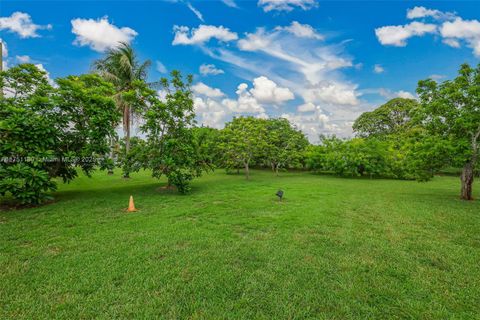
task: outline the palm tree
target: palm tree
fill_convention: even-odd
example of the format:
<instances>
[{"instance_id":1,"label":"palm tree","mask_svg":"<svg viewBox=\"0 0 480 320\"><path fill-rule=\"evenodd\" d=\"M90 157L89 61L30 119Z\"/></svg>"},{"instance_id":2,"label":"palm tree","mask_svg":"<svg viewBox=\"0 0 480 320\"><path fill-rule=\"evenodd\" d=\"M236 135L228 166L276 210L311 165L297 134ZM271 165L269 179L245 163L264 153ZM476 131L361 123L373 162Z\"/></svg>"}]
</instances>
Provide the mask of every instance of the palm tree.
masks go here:
<instances>
[{"instance_id":1,"label":"palm tree","mask_svg":"<svg viewBox=\"0 0 480 320\"><path fill-rule=\"evenodd\" d=\"M151 63L150 61L140 62L133 48L127 43L120 42L117 47L109 50L102 59L95 61L93 67L104 79L110 82L115 86L116 92L114 98L118 108L122 113L126 152L128 154L130 147L130 134L133 117L133 110L128 102L123 99L123 93L132 89L132 84L137 80L146 80L147 76L147 70ZM123 176L128 177L128 171Z\"/></svg>"}]
</instances>

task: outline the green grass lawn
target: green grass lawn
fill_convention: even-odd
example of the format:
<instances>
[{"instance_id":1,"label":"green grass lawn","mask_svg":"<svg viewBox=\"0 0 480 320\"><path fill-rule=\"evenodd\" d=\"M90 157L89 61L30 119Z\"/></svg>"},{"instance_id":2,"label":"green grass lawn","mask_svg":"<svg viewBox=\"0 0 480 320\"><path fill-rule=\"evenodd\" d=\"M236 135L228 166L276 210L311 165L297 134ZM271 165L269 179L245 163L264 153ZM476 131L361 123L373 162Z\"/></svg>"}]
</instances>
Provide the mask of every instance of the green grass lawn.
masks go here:
<instances>
[{"instance_id":1,"label":"green grass lawn","mask_svg":"<svg viewBox=\"0 0 480 320\"><path fill-rule=\"evenodd\" d=\"M270 172L254 171L250 182L238 175L227 175L220 170L194 181L192 193L186 197L159 188L165 182L152 179L147 173L134 174L129 181L100 172L91 179L82 177L67 185L60 185L55 203L37 208L0 212L0 318L84 318L88 318L247 319L333 319L374 318L471 319L480 317L480 201L464 202L459 200L459 178L439 177L428 183L387 180L347 179L303 173L284 173L275 178ZM134 196L138 213L124 213L130 194ZM285 200L281 203L274 196L279 187L285 191Z\"/></svg>"}]
</instances>

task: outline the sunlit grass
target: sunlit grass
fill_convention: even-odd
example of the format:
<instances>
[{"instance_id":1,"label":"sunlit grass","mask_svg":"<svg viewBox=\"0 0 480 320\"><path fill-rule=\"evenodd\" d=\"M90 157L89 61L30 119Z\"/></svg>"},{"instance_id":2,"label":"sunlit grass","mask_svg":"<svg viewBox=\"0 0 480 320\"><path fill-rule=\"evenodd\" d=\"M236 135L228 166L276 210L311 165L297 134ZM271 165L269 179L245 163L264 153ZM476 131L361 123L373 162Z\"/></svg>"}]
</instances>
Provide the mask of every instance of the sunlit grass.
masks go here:
<instances>
[{"instance_id":1,"label":"sunlit grass","mask_svg":"<svg viewBox=\"0 0 480 320\"><path fill-rule=\"evenodd\" d=\"M38 208L0 212L0 318L155 318L249 319L322 318L328 319L371 318L476 318L480 313L480 201L466 202L458 200L459 178L439 177L428 183L387 180L347 179L303 173L284 173L276 178L271 172L254 171L250 182L240 175L227 175L220 170L194 181L192 193L186 197L160 188L165 182L152 179L147 173L134 174L129 180L99 172L91 179L82 177L67 185L61 185L55 203ZM134 196L138 213L125 213L130 194ZM274 193L280 188L285 191L285 201L279 202Z\"/></svg>"}]
</instances>

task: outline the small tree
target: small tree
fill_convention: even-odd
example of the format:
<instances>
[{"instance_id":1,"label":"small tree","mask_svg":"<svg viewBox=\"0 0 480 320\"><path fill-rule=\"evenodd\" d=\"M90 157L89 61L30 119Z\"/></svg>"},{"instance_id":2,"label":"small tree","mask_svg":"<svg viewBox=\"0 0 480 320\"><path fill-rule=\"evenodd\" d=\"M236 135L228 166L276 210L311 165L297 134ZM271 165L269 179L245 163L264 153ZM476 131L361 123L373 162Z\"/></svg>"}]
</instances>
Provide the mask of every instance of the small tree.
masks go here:
<instances>
[{"instance_id":1,"label":"small tree","mask_svg":"<svg viewBox=\"0 0 480 320\"><path fill-rule=\"evenodd\" d=\"M190 190L190 183L193 178L201 175L201 173L209 168L208 164L200 155L192 129L195 124L192 94L190 87L193 78L189 75L185 83L179 71L172 71L170 80L163 78L161 83L166 95L164 100L160 100L155 91L150 89L145 83L141 91L142 98L145 102L145 109L143 115L146 123L140 128L147 135L146 148L144 159L144 167L151 169L154 177L159 178L164 174L168 179L168 185L176 186L179 192L185 194Z\"/></svg>"},{"instance_id":2,"label":"small tree","mask_svg":"<svg viewBox=\"0 0 480 320\"><path fill-rule=\"evenodd\" d=\"M421 107L417 109L416 115L417 119L430 135L450 146L450 154L443 165L458 165L463 167L461 178L461 199L472 200L472 188L474 177L474 171L476 167L480 150L480 65L475 69L464 63L460 68L458 76L453 80L439 84L431 79L420 81L417 90L421 103Z\"/></svg>"},{"instance_id":3,"label":"small tree","mask_svg":"<svg viewBox=\"0 0 480 320\"><path fill-rule=\"evenodd\" d=\"M265 120L252 117L238 117L227 123L222 132L222 143L219 145L224 156L224 161L227 165L232 166L240 164L245 168L245 174L247 180L250 176L249 168L255 158L260 157L266 145L266 129Z\"/></svg>"}]
</instances>

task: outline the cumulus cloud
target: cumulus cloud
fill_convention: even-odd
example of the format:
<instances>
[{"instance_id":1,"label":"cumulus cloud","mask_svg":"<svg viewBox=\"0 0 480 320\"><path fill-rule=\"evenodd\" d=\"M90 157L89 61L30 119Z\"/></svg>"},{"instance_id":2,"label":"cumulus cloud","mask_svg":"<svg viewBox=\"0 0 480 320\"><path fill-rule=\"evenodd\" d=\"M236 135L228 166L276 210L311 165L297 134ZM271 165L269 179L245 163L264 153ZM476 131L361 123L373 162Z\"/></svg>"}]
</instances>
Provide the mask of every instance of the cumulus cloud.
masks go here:
<instances>
[{"instance_id":1,"label":"cumulus cloud","mask_svg":"<svg viewBox=\"0 0 480 320\"><path fill-rule=\"evenodd\" d=\"M258 0L258 6L262 7L265 12L276 11L284 11L289 12L296 8L299 8L303 10L308 10L314 8L318 6L317 0Z\"/></svg>"},{"instance_id":2,"label":"cumulus cloud","mask_svg":"<svg viewBox=\"0 0 480 320\"><path fill-rule=\"evenodd\" d=\"M438 18L440 16L441 12L437 10L428 9L422 6L417 6L415 7L407 10L407 18L410 19L414 19L428 17Z\"/></svg>"},{"instance_id":3,"label":"cumulus cloud","mask_svg":"<svg viewBox=\"0 0 480 320\"><path fill-rule=\"evenodd\" d=\"M222 103L210 98L194 97L194 106L197 119L202 125L211 127L216 128L222 128L225 122L227 117L230 113L230 110L222 104Z\"/></svg>"},{"instance_id":4,"label":"cumulus cloud","mask_svg":"<svg viewBox=\"0 0 480 320\"><path fill-rule=\"evenodd\" d=\"M39 30L46 29L48 30L52 28L51 24L45 25L38 25L33 22L30 15L26 13L20 12L14 12L11 16L7 17L0 17L0 30L7 30L14 33L18 34L22 38L32 38L41 36L36 32Z\"/></svg>"},{"instance_id":5,"label":"cumulus cloud","mask_svg":"<svg viewBox=\"0 0 480 320\"><path fill-rule=\"evenodd\" d=\"M320 34L311 26L307 24L302 24L296 21L293 21L290 26L282 27L277 27L277 30L284 30L298 37L303 38L308 38L312 39L323 40L324 36Z\"/></svg>"},{"instance_id":6,"label":"cumulus cloud","mask_svg":"<svg viewBox=\"0 0 480 320\"><path fill-rule=\"evenodd\" d=\"M373 69L374 73L375 73L379 74L384 72L385 71L383 67L379 64L375 64Z\"/></svg>"},{"instance_id":7,"label":"cumulus cloud","mask_svg":"<svg viewBox=\"0 0 480 320\"><path fill-rule=\"evenodd\" d=\"M435 33L437 30L437 26L433 24L428 24L421 22L416 21L405 25L390 26L386 26L375 29L375 33L379 41L382 45L386 45L397 46L402 47L407 45L406 41L410 38L414 36L422 36L429 33Z\"/></svg>"},{"instance_id":8,"label":"cumulus cloud","mask_svg":"<svg viewBox=\"0 0 480 320\"><path fill-rule=\"evenodd\" d=\"M287 88L278 87L276 83L264 76L262 76L254 79L254 87L249 91L252 95L258 102L262 103L277 104L281 104L289 100L294 99L294 94Z\"/></svg>"},{"instance_id":9,"label":"cumulus cloud","mask_svg":"<svg viewBox=\"0 0 480 320\"><path fill-rule=\"evenodd\" d=\"M421 22L415 21L405 25L393 26L386 26L375 29L376 35L381 44L385 45L400 46L407 46L406 40L411 37L416 36L422 36L429 33L439 34L444 44L454 48L461 48L463 44L473 49L474 56L480 57L480 20L465 20L451 12L443 12L439 10L426 8L422 6L418 6L407 10L407 19L432 18L436 24L428 24Z\"/></svg>"},{"instance_id":10,"label":"cumulus cloud","mask_svg":"<svg viewBox=\"0 0 480 320\"><path fill-rule=\"evenodd\" d=\"M460 41L464 41L468 46L472 48L475 55L480 57L480 21L476 20L463 20L462 18L458 18L453 21L448 21L443 24L440 29L441 36L445 38L444 42L449 45L456 48L460 47Z\"/></svg>"},{"instance_id":11,"label":"cumulus cloud","mask_svg":"<svg viewBox=\"0 0 480 320\"><path fill-rule=\"evenodd\" d=\"M221 90L217 88L213 88L201 82L199 82L192 86L192 89L194 93L208 97L213 98L217 97L221 97L225 95Z\"/></svg>"},{"instance_id":12,"label":"cumulus cloud","mask_svg":"<svg viewBox=\"0 0 480 320\"><path fill-rule=\"evenodd\" d=\"M407 18L410 19L428 18L432 18L438 20L443 19L443 20L455 18L455 14L450 12L443 12L439 10L433 9L429 9L422 6L417 6L415 7L407 10Z\"/></svg>"},{"instance_id":13,"label":"cumulus cloud","mask_svg":"<svg viewBox=\"0 0 480 320\"><path fill-rule=\"evenodd\" d=\"M217 67L213 64L202 64L199 68L199 72L203 75L216 75L223 74L224 72L223 70L216 68Z\"/></svg>"},{"instance_id":14,"label":"cumulus cloud","mask_svg":"<svg viewBox=\"0 0 480 320\"><path fill-rule=\"evenodd\" d=\"M92 49L98 52L102 52L115 47L121 42L130 43L138 33L134 30L128 27L122 27L120 28L110 23L107 16L97 19L83 19L79 18L71 20L72 28L72 32L77 36L73 43L79 46L88 46Z\"/></svg>"},{"instance_id":15,"label":"cumulus cloud","mask_svg":"<svg viewBox=\"0 0 480 320\"><path fill-rule=\"evenodd\" d=\"M237 87L235 98L226 97L224 93L219 89L210 87L200 82L191 87L195 95L194 104L198 122L202 124L217 128L222 127L225 122L237 115L251 115L261 118L268 118L266 108L275 105L279 105L294 98L293 93L287 88L279 87L276 83L264 76L253 79L253 87L249 88L248 83L240 83Z\"/></svg>"},{"instance_id":16,"label":"cumulus cloud","mask_svg":"<svg viewBox=\"0 0 480 320\"><path fill-rule=\"evenodd\" d=\"M304 90L303 95L304 100L307 101L313 102L317 101L329 104L340 105L347 105L354 106L359 103L358 98L359 95L356 91L357 86L346 83L339 82L327 80L324 80Z\"/></svg>"},{"instance_id":17,"label":"cumulus cloud","mask_svg":"<svg viewBox=\"0 0 480 320\"><path fill-rule=\"evenodd\" d=\"M210 39L214 38L220 41L228 42L229 41L237 40L238 36L235 32L231 32L229 29L222 26L201 25L197 28L192 28L190 31L190 28L185 26L179 26L175 25L173 31L174 29L174 39L172 43L174 45L197 45L202 44L209 41Z\"/></svg>"}]
</instances>

